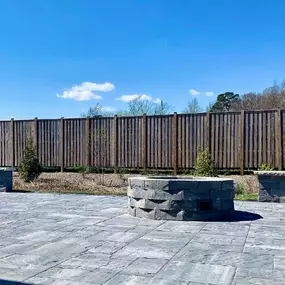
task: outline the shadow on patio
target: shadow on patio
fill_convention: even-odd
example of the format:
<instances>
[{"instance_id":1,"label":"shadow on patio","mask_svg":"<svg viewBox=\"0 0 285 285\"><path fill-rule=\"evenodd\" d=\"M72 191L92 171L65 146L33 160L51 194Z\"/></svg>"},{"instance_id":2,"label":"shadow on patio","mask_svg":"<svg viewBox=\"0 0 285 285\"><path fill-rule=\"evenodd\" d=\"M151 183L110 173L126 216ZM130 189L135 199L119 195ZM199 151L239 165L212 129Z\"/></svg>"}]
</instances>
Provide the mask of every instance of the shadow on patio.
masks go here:
<instances>
[{"instance_id":1,"label":"shadow on patio","mask_svg":"<svg viewBox=\"0 0 285 285\"><path fill-rule=\"evenodd\" d=\"M235 211L229 215L229 221L233 222L244 221L252 221L262 219L264 218L260 215L255 213L245 211L241 211L237 210Z\"/></svg>"},{"instance_id":2,"label":"shadow on patio","mask_svg":"<svg viewBox=\"0 0 285 285\"><path fill-rule=\"evenodd\" d=\"M12 281L0 279L0 285L36 285L34 284L29 283L25 283L14 281Z\"/></svg>"}]
</instances>

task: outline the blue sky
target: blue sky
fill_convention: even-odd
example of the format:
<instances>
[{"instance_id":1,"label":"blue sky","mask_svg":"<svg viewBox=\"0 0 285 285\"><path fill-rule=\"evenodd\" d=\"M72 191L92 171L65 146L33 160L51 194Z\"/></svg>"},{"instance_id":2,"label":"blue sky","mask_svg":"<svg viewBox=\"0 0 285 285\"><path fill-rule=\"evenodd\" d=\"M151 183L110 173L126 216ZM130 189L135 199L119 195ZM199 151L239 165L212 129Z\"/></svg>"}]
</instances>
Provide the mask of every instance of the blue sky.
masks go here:
<instances>
[{"instance_id":1,"label":"blue sky","mask_svg":"<svg viewBox=\"0 0 285 285\"><path fill-rule=\"evenodd\" d=\"M84 110L98 102L104 106L122 110L126 105L125 101L140 94L151 100L161 99L175 106L177 111L182 110L195 94L202 107L215 100L217 94L228 91L243 93L251 91L259 91L272 84L274 80L280 81L285 78L285 40L284 36L285 19L284 15L285 5L284 0L93 0L0 0L0 80L1 112L0 119L8 119L12 117L18 119L38 117L42 118L77 117Z\"/></svg>"}]
</instances>

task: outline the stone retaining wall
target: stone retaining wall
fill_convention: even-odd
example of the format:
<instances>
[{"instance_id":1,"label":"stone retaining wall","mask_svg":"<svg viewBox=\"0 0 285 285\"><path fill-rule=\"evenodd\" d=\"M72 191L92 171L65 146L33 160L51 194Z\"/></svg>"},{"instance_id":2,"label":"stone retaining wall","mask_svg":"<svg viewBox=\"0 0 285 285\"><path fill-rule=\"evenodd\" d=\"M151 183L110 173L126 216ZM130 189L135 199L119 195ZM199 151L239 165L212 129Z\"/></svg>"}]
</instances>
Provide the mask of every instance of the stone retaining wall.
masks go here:
<instances>
[{"instance_id":1,"label":"stone retaining wall","mask_svg":"<svg viewBox=\"0 0 285 285\"><path fill-rule=\"evenodd\" d=\"M259 182L258 199L259 202L280 202L284 203L285 201L285 171L255 171L254 174L256 174Z\"/></svg>"},{"instance_id":2,"label":"stone retaining wall","mask_svg":"<svg viewBox=\"0 0 285 285\"><path fill-rule=\"evenodd\" d=\"M132 216L153 219L178 220L211 220L222 219L226 217L228 213L234 211L234 193L233 180L218 178L193 178L189 177L185 178L181 177L135 177L129 179L128 195L129 199L129 212Z\"/></svg>"}]
</instances>

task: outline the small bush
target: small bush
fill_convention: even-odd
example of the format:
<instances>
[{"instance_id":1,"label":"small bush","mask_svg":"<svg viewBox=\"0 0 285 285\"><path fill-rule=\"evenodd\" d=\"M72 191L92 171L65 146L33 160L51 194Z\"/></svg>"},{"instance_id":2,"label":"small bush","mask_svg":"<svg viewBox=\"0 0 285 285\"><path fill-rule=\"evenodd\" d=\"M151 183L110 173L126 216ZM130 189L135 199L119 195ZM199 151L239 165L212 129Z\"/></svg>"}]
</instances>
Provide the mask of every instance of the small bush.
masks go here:
<instances>
[{"instance_id":1,"label":"small bush","mask_svg":"<svg viewBox=\"0 0 285 285\"><path fill-rule=\"evenodd\" d=\"M217 171L214 165L214 163L211 157L211 155L208 148L206 148L206 149L202 151L198 151L198 154L195 167L194 174L194 175L199 176L203 176L216 177L217 175Z\"/></svg>"},{"instance_id":2,"label":"small bush","mask_svg":"<svg viewBox=\"0 0 285 285\"><path fill-rule=\"evenodd\" d=\"M261 171L273 171L274 170L270 165L266 163L262 163L259 167L258 170Z\"/></svg>"},{"instance_id":3,"label":"small bush","mask_svg":"<svg viewBox=\"0 0 285 285\"><path fill-rule=\"evenodd\" d=\"M76 167L76 172L81 173L83 178L84 178L87 176L85 175L91 173L90 167L80 166L78 167Z\"/></svg>"},{"instance_id":4,"label":"small bush","mask_svg":"<svg viewBox=\"0 0 285 285\"><path fill-rule=\"evenodd\" d=\"M32 139L29 139L24 150L23 157L23 159L19 167L19 173L21 178L26 182L31 182L38 178L41 173L41 166L39 162L34 144Z\"/></svg>"},{"instance_id":5,"label":"small bush","mask_svg":"<svg viewBox=\"0 0 285 285\"><path fill-rule=\"evenodd\" d=\"M235 194L237 195L241 195L245 193L245 189L243 184L241 183L237 183L235 189Z\"/></svg>"}]
</instances>

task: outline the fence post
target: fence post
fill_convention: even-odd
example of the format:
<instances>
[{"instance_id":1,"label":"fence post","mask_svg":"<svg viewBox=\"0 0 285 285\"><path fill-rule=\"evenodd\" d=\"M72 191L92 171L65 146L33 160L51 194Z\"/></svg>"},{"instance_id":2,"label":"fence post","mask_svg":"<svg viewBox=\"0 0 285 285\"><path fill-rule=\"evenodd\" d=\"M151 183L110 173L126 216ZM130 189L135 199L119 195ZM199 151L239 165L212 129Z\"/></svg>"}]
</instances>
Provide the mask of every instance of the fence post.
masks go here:
<instances>
[{"instance_id":1,"label":"fence post","mask_svg":"<svg viewBox=\"0 0 285 285\"><path fill-rule=\"evenodd\" d=\"M9 145L10 159L10 163L11 167L15 167L15 149L14 145L15 147L14 134L14 125L15 123L13 117L10 122L10 134Z\"/></svg>"},{"instance_id":2,"label":"fence post","mask_svg":"<svg viewBox=\"0 0 285 285\"><path fill-rule=\"evenodd\" d=\"M210 154L211 152L211 113L209 112L208 111L206 116L207 126L207 147L209 151Z\"/></svg>"},{"instance_id":3,"label":"fence post","mask_svg":"<svg viewBox=\"0 0 285 285\"><path fill-rule=\"evenodd\" d=\"M113 124L113 147L114 165L114 172L117 173L118 171L118 120L117 115L114 115Z\"/></svg>"},{"instance_id":4,"label":"fence post","mask_svg":"<svg viewBox=\"0 0 285 285\"><path fill-rule=\"evenodd\" d=\"M64 172L64 120L63 116L60 120L60 168L61 172Z\"/></svg>"},{"instance_id":5,"label":"fence post","mask_svg":"<svg viewBox=\"0 0 285 285\"><path fill-rule=\"evenodd\" d=\"M38 154L38 119L39 118L35 117L32 125L32 138L34 146L36 150L37 156Z\"/></svg>"},{"instance_id":6,"label":"fence post","mask_svg":"<svg viewBox=\"0 0 285 285\"><path fill-rule=\"evenodd\" d=\"M147 118L146 114L143 114L142 121L142 159L143 169L144 173L146 173L147 167Z\"/></svg>"},{"instance_id":7,"label":"fence post","mask_svg":"<svg viewBox=\"0 0 285 285\"><path fill-rule=\"evenodd\" d=\"M278 170L282 171L283 165L282 160L283 156L282 149L282 138L281 140L282 134L282 127L281 123L282 119L282 114L280 109L278 109L276 113L275 127L276 135L276 159L278 167Z\"/></svg>"},{"instance_id":8,"label":"fence post","mask_svg":"<svg viewBox=\"0 0 285 285\"><path fill-rule=\"evenodd\" d=\"M244 175L244 126L245 128L244 121L244 110L241 110L240 117L240 127L239 132L240 146L239 150L240 156L240 175Z\"/></svg>"},{"instance_id":9,"label":"fence post","mask_svg":"<svg viewBox=\"0 0 285 285\"><path fill-rule=\"evenodd\" d=\"M91 129L90 131L91 126L90 121L90 117L87 117L85 121L86 138L85 147L85 165L86 167L90 167L91 161Z\"/></svg>"},{"instance_id":10,"label":"fence post","mask_svg":"<svg viewBox=\"0 0 285 285\"><path fill-rule=\"evenodd\" d=\"M174 175L177 175L177 154L178 150L177 135L177 114L178 113L174 112L172 124L172 161L173 171Z\"/></svg>"}]
</instances>

